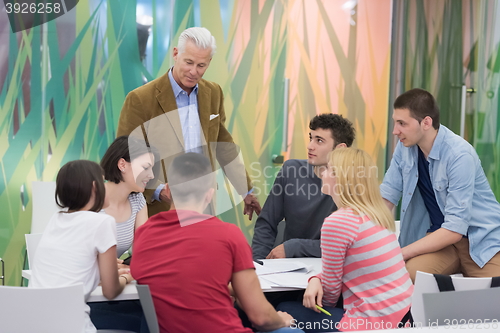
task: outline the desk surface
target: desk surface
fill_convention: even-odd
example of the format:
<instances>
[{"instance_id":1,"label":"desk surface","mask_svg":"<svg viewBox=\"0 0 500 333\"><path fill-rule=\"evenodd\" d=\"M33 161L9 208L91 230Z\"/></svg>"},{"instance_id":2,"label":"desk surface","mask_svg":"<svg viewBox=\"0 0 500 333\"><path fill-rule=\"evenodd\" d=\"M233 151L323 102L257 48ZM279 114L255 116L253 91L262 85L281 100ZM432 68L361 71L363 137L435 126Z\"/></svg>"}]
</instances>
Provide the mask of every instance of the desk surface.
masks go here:
<instances>
[{"instance_id":1,"label":"desk surface","mask_svg":"<svg viewBox=\"0 0 500 333\"><path fill-rule=\"evenodd\" d=\"M264 262L264 266L271 265L273 261L292 261L301 262L314 268L309 274L305 274L299 278L305 280L299 282L303 283L308 281L307 280L311 274L315 275L321 272L321 258L288 258L286 259L273 259L261 260ZM113 300L117 301L124 300L132 300L139 299L138 295L135 280L133 282L127 285L120 295ZM98 286L91 294L87 302L97 302L110 301L102 295L102 287ZM271 292L282 291L299 290L304 288L290 287L274 287L272 288L267 288L263 289L263 292ZM22 270L22 276L28 280L31 276L31 270Z\"/></svg>"},{"instance_id":2,"label":"desk surface","mask_svg":"<svg viewBox=\"0 0 500 333\"><path fill-rule=\"evenodd\" d=\"M135 300L139 299L136 286L136 282L132 281L131 283L127 284L122 293L112 300L118 301L125 300ZM98 286L91 294L86 302L97 302L110 301L102 295L102 287ZM29 280L31 277L31 270L22 270L22 277Z\"/></svg>"}]
</instances>

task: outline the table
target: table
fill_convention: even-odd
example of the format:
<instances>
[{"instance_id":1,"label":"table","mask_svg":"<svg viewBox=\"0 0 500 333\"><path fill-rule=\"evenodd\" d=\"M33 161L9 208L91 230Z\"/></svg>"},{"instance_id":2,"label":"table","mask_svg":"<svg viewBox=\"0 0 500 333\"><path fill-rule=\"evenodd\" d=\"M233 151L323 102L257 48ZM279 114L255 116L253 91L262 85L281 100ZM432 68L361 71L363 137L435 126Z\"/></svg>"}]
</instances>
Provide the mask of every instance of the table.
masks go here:
<instances>
[{"instance_id":1,"label":"table","mask_svg":"<svg viewBox=\"0 0 500 333\"><path fill-rule=\"evenodd\" d=\"M308 275L304 274L302 283L307 281L310 275L315 275L321 272L321 258L288 258L284 259L267 259L261 260L264 262L264 266L270 265L274 262L285 261L296 262L300 262L313 267L313 269ZM135 300L139 299L135 280L126 286L120 295L113 299L113 301L131 300ZM102 295L102 287L98 286L91 294L87 302L97 302L110 301ZM272 288L264 288L263 292L287 291L304 289L305 288L289 287L274 287ZM22 270L22 276L29 280L31 276L31 270Z\"/></svg>"},{"instance_id":2,"label":"table","mask_svg":"<svg viewBox=\"0 0 500 333\"><path fill-rule=\"evenodd\" d=\"M136 286L136 281L132 281L131 283L127 284L121 294L116 297L117 298L112 299L113 301L134 300L138 300L139 297ZM91 293L87 302L98 302L111 301L103 296L102 292L102 288L103 287L99 286ZM31 270L23 270L22 275L24 278L29 280L31 276Z\"/></svg>"}]
</instances>

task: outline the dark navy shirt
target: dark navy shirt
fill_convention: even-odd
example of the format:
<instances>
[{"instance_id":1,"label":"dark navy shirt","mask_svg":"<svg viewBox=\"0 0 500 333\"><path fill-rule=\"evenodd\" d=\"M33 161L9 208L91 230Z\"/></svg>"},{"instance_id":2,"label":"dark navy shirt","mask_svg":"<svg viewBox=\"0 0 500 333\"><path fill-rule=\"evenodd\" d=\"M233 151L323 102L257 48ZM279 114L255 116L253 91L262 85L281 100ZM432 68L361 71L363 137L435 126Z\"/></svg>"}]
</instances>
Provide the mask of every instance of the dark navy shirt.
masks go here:
<instances>
[{"instance_id":1,"label":"dark navy shirt","mask_svg":"<svg viewBox=\"0 0 500 333\"><path fill-rule=\"evenodd\" d=\"M418 173L419 175L417 185L419 189L425 205L429 214L431 222L431 226L428 232L433 232L440 228L444 220L444 216L439 207L437 203L435 195L431 181L429 171L429 164L419 146L418 149Z\"/></svg>"}]
</instances>

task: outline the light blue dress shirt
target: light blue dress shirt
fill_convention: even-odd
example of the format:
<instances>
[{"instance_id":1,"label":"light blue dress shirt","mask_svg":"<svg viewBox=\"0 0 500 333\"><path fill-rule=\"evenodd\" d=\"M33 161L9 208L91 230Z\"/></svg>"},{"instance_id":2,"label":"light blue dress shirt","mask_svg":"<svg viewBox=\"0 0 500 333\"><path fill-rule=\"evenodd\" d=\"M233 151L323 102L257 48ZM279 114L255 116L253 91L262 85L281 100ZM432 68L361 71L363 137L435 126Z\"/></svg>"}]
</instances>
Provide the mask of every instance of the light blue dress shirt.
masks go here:
<instances>
[{"instance_id":1,"label":"light blue dress shirt","mask_svg":"<svg viewBox=\"0 0 500 333\"><path fill-rule=\"evenodd\" d=\"M441 125L428 158L430 177L438 205L444 216L444 221L441 227L460 234L468 236L470 247L470 254L475 263L482 268L500 249L500 205L497 201L492 191L482 168L480 160L474 148L468 142L445 127ZM380 187L382 197L396 205L402 197L401 212L401 231L399 240L402 247L410 244L424 237L430 226L430 220L425 205L417 187L418 175L418 146L404 147L400 141L396 148L389 168Z\"/></svg>"},{"instance_id":2,"label":"light blue dress shirt","mask_svg":"<svg viewBox=\"0 0 500 333\"><path fill-rule=\"evenodd\" d=\"M168 77L170 81L176 101L184 140L184 149L185 153L192 152L203 154L202 139L202 133L198 110L198 102L197 98L198 90L198 83L193 89L190 94L183 90L175 80L172 73L173 68L168 71ZM161 183L155 191L152 199L159 201L159 195L165 185Z\"/></svg>"},{"instance_id":3,"label":"light blue dress shirt","mask_svg":"<svg viewBox=\"0 0 500 333\"><path fill-rule=\"evenodd\" d=\"M201 141L202 131L199 117L197 96L198 92L198 83L193 89L190 94L183 90L175 80L172 73L173 67L168 73L168 75L173 91L175 97L180 119L184 142L184 149L186 153L190 152L203 153Z\"/></svg>"}]
</instances>

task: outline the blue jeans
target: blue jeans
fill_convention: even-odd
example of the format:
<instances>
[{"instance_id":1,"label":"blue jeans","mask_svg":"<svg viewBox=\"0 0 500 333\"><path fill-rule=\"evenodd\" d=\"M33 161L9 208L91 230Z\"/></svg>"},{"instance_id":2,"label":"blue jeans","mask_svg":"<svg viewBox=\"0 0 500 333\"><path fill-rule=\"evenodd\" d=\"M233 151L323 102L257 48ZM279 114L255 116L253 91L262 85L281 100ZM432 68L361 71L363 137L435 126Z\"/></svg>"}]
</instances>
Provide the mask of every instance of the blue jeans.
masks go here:
<instances>
[{"instance_id":1,"label":"blue jeans","mask_svg":"<svg viewBox=\"0 0 500 333\"><path fill-rule=\"evenodd\" d=\"M301 302L283 302L278 305L277 310L286 312L293 316L295 320L292 326L301 329L306 333L313 332L336 332L340 331L336 327L336 323L340 322L344 314L344 310L339 308L326 306L322 307L332 315L330 316L323 313L318 313L303 306Z\"/></svg>"},{"instance_id":2,"label":"blue jeans","mask_svg":"<svg viewBox=\"0 0 500 333\"><path fill-rule=\"evenodd\" d=\"M91 307L90 318L94 325L98 329L104 329L127 330L140 333L149 333L148 329L139 300L130 300L128 301L91 302L87 304Z\"/></svg>"}]
</instances>

